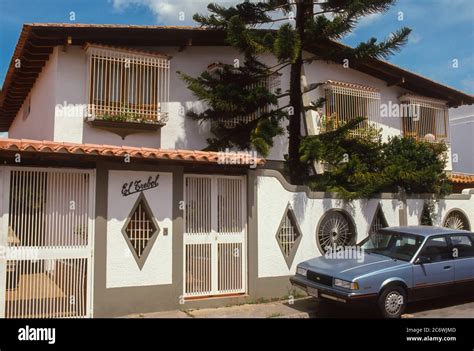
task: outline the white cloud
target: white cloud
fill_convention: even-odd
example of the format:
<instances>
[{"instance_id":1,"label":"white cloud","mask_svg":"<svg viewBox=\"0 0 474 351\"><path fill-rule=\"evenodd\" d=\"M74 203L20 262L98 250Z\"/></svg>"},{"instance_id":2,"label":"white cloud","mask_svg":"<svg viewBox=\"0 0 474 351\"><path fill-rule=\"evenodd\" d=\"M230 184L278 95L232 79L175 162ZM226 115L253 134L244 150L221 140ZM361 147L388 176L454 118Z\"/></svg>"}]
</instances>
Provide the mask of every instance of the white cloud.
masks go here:
<instances>
[{"instance_id":1,"label":"white cloud","mask_svg":"<svg viewBox=\"0 0 474 351\"><path fill-rule=\"evenodd\" d=\"M195 13L207 13L207 6L211 1L226 6L231 6L241 1L233 0L216 0L213 1L209 0L111 0L115 9L119 11L125 11L128 7L137 6L147 7L155 16L158 23L166 25L197 25L192 18Z\"/></svg>"},{"instance_id":2,"label":"white cloud","mask_svg":"<svg viewBox=\"0 0 474 351\"><path fill-rule=\"evenodd\" d=\"M358 24L358 27L364 27L369 26L381 19L383 17L383 13L373 13L361 18Z\"/></svg>"},{"instance_id":3,"label":"white cloud","mask_svg":"<svg viewBox=\"0 0 474 351\"><path fill-rule=\"evenodd\" d=\"M412 44L417 44L422 41L423 37L420 35L414 32L411 32L409 36L408 42Z\"/></svg>"},{"instance_id":4,"label":"white cloud","mask_svg":"<svg viewBox=\"0 0 474 351\"><path fill-rule=\"evenodd\" d=\"M358 22L355 28L344 37L346 38L355 37L357 34L357 32L360 28L367 27L378 21L383 17L383 13L374 13L372 14L371 14L361 18Z\"/></svg>"}]
</instances>

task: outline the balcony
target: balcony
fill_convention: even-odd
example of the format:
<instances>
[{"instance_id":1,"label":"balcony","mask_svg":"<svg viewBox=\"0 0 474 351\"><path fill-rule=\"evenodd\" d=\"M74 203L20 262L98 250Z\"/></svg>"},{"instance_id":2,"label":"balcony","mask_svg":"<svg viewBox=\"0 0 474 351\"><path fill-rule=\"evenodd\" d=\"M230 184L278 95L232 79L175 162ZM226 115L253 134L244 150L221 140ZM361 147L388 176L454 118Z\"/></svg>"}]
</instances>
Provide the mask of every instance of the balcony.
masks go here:
<instances>
[{"instance_id":1,"label":"balcony","mask_svg":"<svg viewBox=\"0 0 474 351\"><path fill-rule=\"evenodd\" d=\"M429 98L406 95L400 98L401 102L406 104L402 118L402 124L403 136L413 138L424 141L433 142L442 142L449 143L449 114L446 102Z\"/></svg>"},{"instance_id":2,"label":"balcony","mask_svg":"<svg viewBox=\"0 0 474 351\"><path fill-rule=\"evenodd\" d=\"M103 129L118 135L123 139L128 135L136 133L156 132L166 125L169 116L166 112L162 112L159 105L125 105L113 107L99 102L100 103L89 105L88 114L85 120L89 125L96 128Z\"/></svg>"},{"instance_id":3,"label":"balcony","mask_svg":"<svg viewBox=\"0 0 474 351\"><path fill-rule=\"evenodd\" d=\"M358 84L329 80L323 87L324 91L325 105L325 117L320 128L321 132L333 130L356 118L363 117L367 119L350 132L351 135L360 136L366 136L373 123L379 120L380 112L380 103L381 95L378 89Z\"/></svg>"}]
</instances>

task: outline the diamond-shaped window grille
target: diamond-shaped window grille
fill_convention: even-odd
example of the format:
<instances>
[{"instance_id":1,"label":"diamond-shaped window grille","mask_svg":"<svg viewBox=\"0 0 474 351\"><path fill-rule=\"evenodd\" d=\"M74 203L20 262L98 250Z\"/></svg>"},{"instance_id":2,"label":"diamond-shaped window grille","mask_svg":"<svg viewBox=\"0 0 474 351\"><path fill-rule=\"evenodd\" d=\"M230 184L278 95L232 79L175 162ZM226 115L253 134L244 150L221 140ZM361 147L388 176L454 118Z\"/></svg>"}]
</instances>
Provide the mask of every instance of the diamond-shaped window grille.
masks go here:
<instances>
[{"instance_id":1,"label":"diamond-shaped window grille","mask_svg":"<svg viewBox=\"0 0 474 351\"><path fill-rule=\"evenodd\" d=\"M388 224L382 209L380 203L379 203L373 218L372 223L369 230L369 236L371 236L373 241L381 241L383 237L382 236L377 234L378 231L383 228L388 227Z\"/></svg>"},{"instance_id":2,"label":"diamond-shaped window grille","mask_svg":"<svg viewBox=\"0 0 474 351\"><path fill-rule=\"evenodd\" d=\"M301 238L302 234L297 222L295 215L289 204L288 204L276 235L276 238L283 255L288 266L290 268L292 264L293 260L298 248Z\"/></svg>"},{"instance_id":3,"label":"diamond-shaped window grille","mask_svg":"<svg viewBox=\"0 0 474 351\"><path fill-rule=\"evenodd\" d=\"M388 227L388 225L385 217L380 204L378 204L369 232L370 235L374 234L379 230L383 228Z\"/></svg>"},{"instance_id":4,"label":"diamond-shaped window grille","mask_svg":"<svg viewBox=\"0 0 474 351\"><path fill-rule=\"evenodd\" d=\"M122 232L133 255L140 269L142 269L147 257L153 246L153 244L159 233L160 229L156 221L143 193L141 193L132 209L131 213L124 226Z\"/></svg>"}]
</instances>

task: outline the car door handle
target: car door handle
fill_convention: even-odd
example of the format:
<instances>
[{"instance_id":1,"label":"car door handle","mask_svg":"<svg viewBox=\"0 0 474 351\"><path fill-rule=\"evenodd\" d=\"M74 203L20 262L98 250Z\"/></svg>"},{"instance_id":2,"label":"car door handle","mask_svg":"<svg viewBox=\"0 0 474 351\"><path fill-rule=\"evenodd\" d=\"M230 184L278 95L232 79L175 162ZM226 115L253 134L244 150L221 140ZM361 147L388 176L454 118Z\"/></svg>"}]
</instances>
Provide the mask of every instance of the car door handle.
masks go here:
<instances>
[{"instance_id":1,"label":"car door handle","mask_svg":"<svg viewBox=\"0 0 474 351\"><path fill-rule=\"evenodd\" d=\"M443 268L446 270L450 269L452 266L444 266Z\"/></svg>"}]
</instances>

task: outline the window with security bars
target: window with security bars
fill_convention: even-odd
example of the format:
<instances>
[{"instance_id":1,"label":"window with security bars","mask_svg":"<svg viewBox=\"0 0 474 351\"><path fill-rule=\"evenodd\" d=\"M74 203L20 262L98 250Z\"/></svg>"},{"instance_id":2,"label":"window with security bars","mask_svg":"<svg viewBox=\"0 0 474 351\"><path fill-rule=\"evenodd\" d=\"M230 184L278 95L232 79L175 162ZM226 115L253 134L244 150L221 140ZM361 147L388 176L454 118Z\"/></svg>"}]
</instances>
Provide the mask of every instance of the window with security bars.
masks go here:
<instances>
[{"instance_id":1,"label":"window with security bars","mask_svg":"<svg viewBox=\"0 0 474 351\"><path fill-rule=\"evenodd\" d=\"M138 258L140 258L144 252L149 242L158 229L153 220L151 212L143 197L138 202L127 223L125 228L125 232Z\"/></svg>"},{"instance_id":2,"label":"window with security bars","mask_svg":"<svg viewBox=\"0 0 474 351\"><path fill-rule=\"evenodd\" d=\"M325 108L326 119L322 130L330 130L338 127L350 121L359 117L365 117L366 121L360 124L352 133L358 135L362 135L370 122L378 121L380 114L380 94L376 89L355 84L332 81L324 86Z\"/></svg>"},{"instance_id":3,"label":"window with security bars","mask_svg":"<svg viewBox=\"0 0 474 351\"><path fill-rule=\"evenodd\" d=\"M154 123L165 122L167 117L166 104L169 100L169 82L170 66L169 57L154 53L136 51L90 44L86 46L89 63L89 97L88 114L90 118L120 121Z\"/></svg>"},{"instance_id":4,"label":"window with security bars","mask_svg":"<svg viewBox=\"0 0 474 351\"><path fill-rule=\"evenodd\" d=\"M377 209L372 222L369 232L370 235L375 235L379 230L388 226L388 225L382 210L380 206Z\"/></svg>"},{"instance_id":5,"label":"window with security bars","mask_svg":"<svg viewBox=\"0 0 474 351\"><path fill-rule=\"evenodd\" d=\"M373 242L377 242L379 243L384 240L385 236L380 234L379 231L380 230L384 228L388 227L388 224L385 217L381 207L379 203L379 205L375 213L371 226L369 230L369 235L372 239Z\"/></svg>"},{"instance_id":6,"label":"window with security bars","mask_svg":"<svg viewBox=\"0 0 474 351\"><path fill-rule=\"evenodd\" d=\"M277 239L283 253L286 258L290 257L297 242L301 235L296 223L292 210L288 209L283 219L277 234Z\"/></svg>"},{"instance_id":7,"label":"window with security bars","mask_svg":"<svg viewBox=\"0 0 474 351\"><path fill-rule=\"evenodd\" d=\"M402 118L403 136L430 141L446 140L448 137L448 125L449 115L448 108L445 102L439 100L421 97L411 96L403 96L400 100L404 107L401 110L403 114Z\"/></svg>"}]
</instances>

